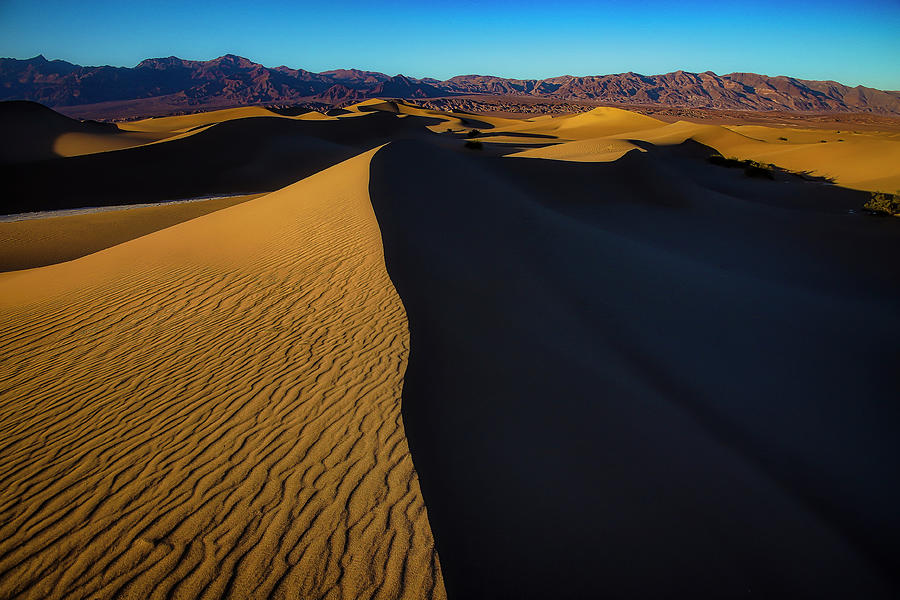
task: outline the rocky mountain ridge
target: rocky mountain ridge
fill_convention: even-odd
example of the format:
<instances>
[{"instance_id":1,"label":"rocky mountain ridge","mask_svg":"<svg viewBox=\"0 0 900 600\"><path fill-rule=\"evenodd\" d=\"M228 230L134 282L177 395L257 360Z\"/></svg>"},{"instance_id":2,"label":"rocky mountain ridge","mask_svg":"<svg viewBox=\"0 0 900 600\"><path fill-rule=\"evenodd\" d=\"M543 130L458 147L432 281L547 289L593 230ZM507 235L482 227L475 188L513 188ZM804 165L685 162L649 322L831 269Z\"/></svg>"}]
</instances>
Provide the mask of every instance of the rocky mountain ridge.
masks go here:
<instances>
[{"instance_id":1,"label":"rocky mountain ridge","mask_svg":"<svg viewBox=\"0 0 900 600\"><path fill-rule=\"evenodd\" d=\"M562 76L543 79L518 79L479 75L464 75L441 80L350 69L315 72L283 66L269 68L242 57L230 54L208 61L192 61L173 57L145 59L133 68L105 66L87 67L39 56L25 60L0 57L0 100L32 100L55 108L118 102L145 101L150 99L179 110L231 105L318 102L338 106L374 97L388 97L420 99L472 95L484 95L590 101L598 103L762 111L849 112L900 115L900 91L886 91L860 86L852 87L831 81L812 81L783 76L772 77L750 73L718 75L712 72L692 73L683 71L651 76L632 73L590 76Z\"/></svg>"}]
</instances>

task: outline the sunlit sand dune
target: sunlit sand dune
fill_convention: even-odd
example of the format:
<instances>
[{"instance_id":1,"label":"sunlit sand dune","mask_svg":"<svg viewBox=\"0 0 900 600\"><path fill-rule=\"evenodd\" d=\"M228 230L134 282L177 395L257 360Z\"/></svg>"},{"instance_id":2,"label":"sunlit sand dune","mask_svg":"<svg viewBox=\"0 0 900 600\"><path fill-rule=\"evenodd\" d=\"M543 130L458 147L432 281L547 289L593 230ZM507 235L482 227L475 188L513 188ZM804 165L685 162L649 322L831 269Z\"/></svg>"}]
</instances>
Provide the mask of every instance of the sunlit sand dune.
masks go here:
<instances>
[{"instance_id":1,"label":"sunlit sand dune","mask_svg":"<svg viewBox=\"0 0 900 600\"><path fill-rule=\"evenodd\" d=\"M12 271L44 266L75 259L193 218L258 197L258 195L238 196L108 211L93 211L85 213L5 222L0 222L0 271Z\"/></svg>"},{"instance_id":2,"label":"sunlit sand dune","mask_svg":"<svg viewBox=\"0 0 900 600\"><path fill-rule=\"evenodd\" d=\"M263 107L252 106L204 112L195 114L153 118L127 122L119 124L119 128L125 131L148 132L183 132L193 128L238 119L253 117L274 117L279 115Z\"/></svg>"},{"instance_id":3,"label":"sunlit sand dune","mask_svg":"<svg viewBox=\"0 0 900 600\"><path fill-rule=\"evenodd\" d=\"M900 192L900 142L887 139L873 139L869 137L819 141L814 143L791 145L748 148L742 153L748 158L764 162L770 162L794 171L808 171L814 174L831 178L839 185L870 191Z\"/></svg>"},{"instance_id":4,"label":"sunlit sand dune","mask_svg":"<svg viewBox=\"0 0 900 600\"><path fill-rule=\"evenodd\" d=\"M700 125L681 120L671 125L613 136L622 139L636 139L660 145L679 144L689 139L697 141L716 150L725 156L771 163L791 171L806 172L834 179L836 183L857 189L873 191L900 191L900 142L892 136L853 136L831 132L816 132L814 141L792 143L790 139L798 137L790 130L759 127L745 128L729 128L713 125Z\"/></svg>"},{"instance_id":5,"label":"sunlit sand dune","mask_svg":"<svg viewBox=\"0 0 900 600\"><path fill-rule=\"evenodd\" d=\"M170 136L152 133L130 132L124 132L113 135L105 134L90 134L73 132L60 135L54 142L53 150L56 155L66 157L125 149L150 143L165 139Z\"/></svg>"},{"instance_id":6,"label":"sunlit sand dune","mask_svg":"<svg viewBox=\"0 0 900 600\"><path fill-rule=\"evenodd\" d=\"M616 108L601 107L581 114L554 118L554 119L530 122L514 127L514 131L554 134L561 138L572 139L587 139L610 135L623 132L657 128L666 124L662 121L640 114Z\"/></svg>"},{"instance_id":7,"label":"sunlit sand dune","mask_svg":"<svg viewBox=\"0 0 900 600\"><path fill-rule=\"evenodd\" d=\"M900 141L894 133L875 134L751 126L726 127L681 121L669 124L645 116L614 108L599 108L583 114L532 121L523 125L498 127L496 140L515 144L517 140L501 137L504 131L547 135L556 138L545 142L566 141L570 143L524 151L516 156L581 161L605 161L618 159L628 148L627 143L634 140L660 145L677 145L689 140L696 141L725 156L773 164L785 169L833 179L835 183L856 189L896 193L900 188Z\"/></svg>"},{"instance_id":8,"label":"sunlit sand dune","mask_svg":"<svg viewBox=\"0 0 900 600\"><path fill-rule=\"evenodd\" d=\"M332 121L338 118L330 116L314 111L310 111L294 117L297 119L302 120L327 121Z\"/></svg>"},{"instance_id":9,"label":"sunlit sand dune","mask_svg":"<svg viewBox=\"0 0 900 600\"><path fill-rule=\"evenodd\" d=\"M627 153L633 150L642 151L639 147L627 141L603 138L592 140L582 140L553 145L548 145L511 154L508 156L522 158L537 158L583 162L604 162L617 160Z\"/></svg>"},{"instance_id":10,"label":"sunlit sand dune","mask_svg":"<svg viewBox=\"0 0 900 600\"><path fill-rule=\"evenodd\" d=\"M399 396L408 343L403 308L385 272L378 228L366 192L370 152L273 194L195 219L65 264L0 275L0 432L0 596L31 598L282 597L323 598L442 598L439 572L426 517L399 417Z\"/></svg>"}]
</instances>

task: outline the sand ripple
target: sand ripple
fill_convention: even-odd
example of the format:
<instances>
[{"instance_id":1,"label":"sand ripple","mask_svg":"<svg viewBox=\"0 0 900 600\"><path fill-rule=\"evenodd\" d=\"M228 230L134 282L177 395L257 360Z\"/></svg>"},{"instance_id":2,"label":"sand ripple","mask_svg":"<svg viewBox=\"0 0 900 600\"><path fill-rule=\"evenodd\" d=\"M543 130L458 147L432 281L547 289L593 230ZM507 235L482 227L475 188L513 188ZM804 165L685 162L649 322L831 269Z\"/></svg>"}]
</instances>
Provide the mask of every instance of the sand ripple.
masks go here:
<instances>
[{"instance_id":1,"label":"sand ripple","mask_svg":"<svg viewBox=\"0 0 900 600\"><path fill-rule=\"evenodd\" d=\"M409 345L404 309L385 272L380 237L366 194L368 153L266 197L197 219L72 262L0 277L0 296L9 299L0 319L0 597L11 598L443 598L443 590L427 518L400 419L398 398Z\"/></svg>"}]
</instances>

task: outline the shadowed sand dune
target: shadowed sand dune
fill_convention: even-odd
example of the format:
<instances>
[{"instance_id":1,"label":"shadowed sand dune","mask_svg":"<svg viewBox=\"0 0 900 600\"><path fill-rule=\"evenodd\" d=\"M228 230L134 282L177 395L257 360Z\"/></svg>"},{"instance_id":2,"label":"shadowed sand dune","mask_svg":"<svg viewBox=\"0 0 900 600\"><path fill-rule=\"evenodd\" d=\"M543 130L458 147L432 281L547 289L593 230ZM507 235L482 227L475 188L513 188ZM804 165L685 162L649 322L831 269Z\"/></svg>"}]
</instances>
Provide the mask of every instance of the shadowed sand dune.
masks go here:
<instances>
[{"instance_id":1,"label":"shadowed sand dune","mask_svg":"<svg viewBox=\"0 0 900 600\"><path fill-rule=\"evenodd\" d=\"M378 228L367 196L368 152L275 193L204 216L65 264L0 275L0 596L6 598L443 598L436 556L399 416L399 394L408 343L403 308L385 272Z\"/></svg>"},{"instance_id":2,"label":"shadowed sand dune","mask_svg":"<svg viewBox=\"0 0 900 600\"><path fill-rule=\"evenodd\" d=\"M71 119L37 103L22 101L0 102L0 133L6 139L0 146L0 164L19 163L37 160L131 147L159 139L158 135L138 133L124 133L112 124L93 122L83 122Z\"/></svg>"},{"instance_id":3,"label":"shadowed sand dune","mask_svg":"<svg viewBox=\"0 0 900 600\"><path fill-rule=\"evenodd\" d=\"M425 127L438 120L412 116L402 119L384 112L375 112L353 118L333 121L312 121L279 116L240 118L223 121L178 139L123 150L33 162L0 168L7 192L0 209L4 213L162 201L211 194L253 193L277 189L387 141L408 136L433 136Z\"/></svg>"},{"instance_id":4,"label":"shadowed sand dune","mask_svg":"<svg viewBox=\"0 0 900 600\"><path fill-rule=\"evenodd\" d=\"M900 248L895 222L847 215L862 194L841 190L810 209L801 197L816 185L757 181L695 161L697 169L682 171L696 148L633 152L614 163L590 164L472 156L409 142L388 145L373 157L370 191L384 239L388 270L410 316L411 350L403 391L403 416L451 598L822 597L892 598L897 591L900 487L896 364L900 322L896 301L900 287L891 268ZM767 195L772 188L781 190L783 203Z\"/></svg>"}]
</instances>

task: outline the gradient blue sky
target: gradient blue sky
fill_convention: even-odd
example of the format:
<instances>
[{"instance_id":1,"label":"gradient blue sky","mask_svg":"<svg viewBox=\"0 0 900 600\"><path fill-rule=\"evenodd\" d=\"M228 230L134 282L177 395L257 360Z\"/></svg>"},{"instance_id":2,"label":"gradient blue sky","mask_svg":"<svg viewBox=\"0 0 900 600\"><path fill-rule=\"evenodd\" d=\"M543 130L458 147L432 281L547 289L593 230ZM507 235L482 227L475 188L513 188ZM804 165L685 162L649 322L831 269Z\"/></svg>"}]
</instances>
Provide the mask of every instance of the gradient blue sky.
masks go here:
<instances>
[{"instance_id":1,"label":"gradient blue sky","mask_svg":"<svg viewBox=\"0 0 900 600\"><path fill-rule=\"evenodd\" d=\"M169 56L204 60L232 52L269 66L284 65L316 71L347 67L441 78L474 73L526 78L632 72L655 74L678 70L728 72L744 71L811 79L827 79L900 91L900 0L741 2L648 1L566 2L501 1L488 3L457 0L442 2L381 0L254 3L250 1L152 2L90 1L79 2L0 0L0 56L26 58L39 54L85 65L133 66L143 58Z\"/></svg>"}]
</instances>

